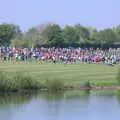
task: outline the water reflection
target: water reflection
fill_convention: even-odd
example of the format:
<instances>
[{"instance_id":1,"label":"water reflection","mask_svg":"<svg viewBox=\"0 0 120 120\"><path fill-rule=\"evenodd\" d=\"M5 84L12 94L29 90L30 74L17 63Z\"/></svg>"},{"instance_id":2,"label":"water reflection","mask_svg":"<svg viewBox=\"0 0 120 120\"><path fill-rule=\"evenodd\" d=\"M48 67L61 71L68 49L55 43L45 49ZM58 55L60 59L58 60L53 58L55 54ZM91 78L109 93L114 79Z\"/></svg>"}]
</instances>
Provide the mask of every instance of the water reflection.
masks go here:
<instances>
[{"instance_id":1,"label":"water reflection","mask_svg":"<svg viewBox=\"0 0 120 120\"><path fill-rule=\"evenodd\" d=\"M82 99L86 98L84 99L90 99L88 98L92 95L93 96L116 96L117 99L120 103L120 90L114 91L105 91L99 90L101 91L95 91L86 90L82 91L70 91L55 93L50 93L52 94L38 92L24 93L20 93L14 94L10 93L8 94L0 93L0 105L15 104L23 104L27 102L28 103L33 99L44 99L42 100L51 102L55 101L59 101L59 102L61 101L70 99L70 100L78 98Z\"/></svg>"},{"instance_id":2,"label":"water reflection","mask_svg":"<svg viewBox=\"0 0 120 120\"><path fill-rule=\"evenodd\" d=\"M80 98L84 99L85 97L85 99L88 98L89 98L90 94L90 90L84 90L78 91L74 90L76 91L66 91L64 95L64 98L67 99L73 99Z\"/></svg>"},{"instance_id":3,"label":"water reflection","mask_svg":"<svg viewBox=\"0 0 120 120\"><path fill-rule=\"evenodd\" d=\"M14 112L13 114L13 109L16 110L20 109L25 102L29 102L30 98L31 100L31 95L25 94L14 94L8 93L10 94L6 93L6 94L1 93L0 96L0 120L11 120L11 116L13 116Z\"/></svg>"},{"instance_id":4,"label":"water reflection","mask_svg":"<svg viewBox=\"0 0 120 120\"><path fill-rule=\"evenodd\" d=\"M45 100L50 101L59 100L59 101L64 98L64 92L59 92L55 93L51 93L45 94L42 96Z\"/></svg>"},{"instance_id":5,"label":"water reflection","mask_svg":"<svg viewBox=\"0 0 120 120\"><path fill-rule=\"evenodd\" d=\"M116 93L116 97L120 105L120 91L119 89Z\"/></svg>"},{"instance_id":6,"label":"water reflection","mask_svg":"<svg viewBox=\"0 0 120 120\"><path fill-rule=\"evenodd\" d=\"M102 96L109 97L117 95L116 94L116 90L93 90L89 93L92 95L101 97L99 96Z\"/></svg>"},{"instance_id":7,"label":"water reflection","mask_svg":"<svg viewBox=\"0 0 120 120\"><path fill-rule=\"evenodd\" d=\"M28 102L29 101L31 97L29 96L26 97L25 95L9 94L0 94L0 104L23 104L27 98Z\"/></svg>"},{"instance_id":8,"label":"water reflection","mask_svg":"<svg viewBox=\"0 0 120 120\"><path fill-rule=\"evenodd\" d=\"M63 112L67 113L71 112L74 109L78 107L78 105L76 104L73 106L74 105L70 103L73 101L67 101L67 99L81 97L81 99L83 98L82 95L88 96L89 91L77 91L75 92L70 91L64 92L63 92L51 94L32 93L12 94L0 94L0 120L4 120L4 119L8 120L11 119L15 119L17 118L13 115L16 114L21 113L20 117L24 113L21 111L26 111L33 110L32 113L28 113L30 114L34 114L31 116L42 114L44 114L44 116L52 116L52 120L57 119L59 115L60 117L61 111L65 111ZM36 113L36 109L40 109L37 111ZM85 98L84 98L85 100L87 99ZM15 118L12 117L14 116ZM80 105L82 105L81 103ZM85 107L84 105L83 107ZM42 106L42 110L41 108ZM66 104L67 103L69 104Z\"/></svg>"},{"instance_id":9,"label":"water reflection","mask_svg":"<svg viewBox=\"0 0 120 120\"><path fill-rule=\"evenodd\" d=\"M0 94L0 120L49 120L73 120L73 119L77 120L81 119L88 120L102 120L100 119L105 120L107 119L112 120L113 118L116 120L120 118L119 111L120 113L120 108L117 101L119 101L119 105L120 103L120 90L118 91L72 91L68 91L59 93L49 94L38 93L10 94ZM112 116L109 117L110 113Z\"/></svg>"},{"instance_id":10,"label":"water reflection","mask_svg":"<svg viewBox=\"0 0 120 120\"><path fill-rule=\"evenodd\" d=\"M60 93L46 94L45 94L42 96L46 102L45 103L46 112L46 116L54 116L54 119L58 118L56 117L60 115L60 109L63 103L64 93L65 92L58 92Z\"/></svg>"},{"instance_id":11,"label":"water reflection","mask_svg":"<svg viewBox=\"0 0 120 120\"><path fill-rule=\"evenodd\" d=\"M37 95L34 91L34 93L0 93L0 105L4 104L2 105L7 104L25 104L23 103L28 102L33 98L31 97L35 97Z\"/></svg>"}]
</instances>

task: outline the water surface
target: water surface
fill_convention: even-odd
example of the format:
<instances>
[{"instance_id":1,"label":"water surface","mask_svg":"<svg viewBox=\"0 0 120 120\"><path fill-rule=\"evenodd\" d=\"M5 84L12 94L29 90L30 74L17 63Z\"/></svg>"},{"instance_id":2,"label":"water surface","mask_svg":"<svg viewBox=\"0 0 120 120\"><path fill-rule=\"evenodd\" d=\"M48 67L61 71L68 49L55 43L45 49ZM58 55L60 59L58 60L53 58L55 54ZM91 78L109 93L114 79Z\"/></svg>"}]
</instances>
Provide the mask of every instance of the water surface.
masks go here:
<instances>
[{"instance_id":1,"label":"water surface","mask_svg":"<svg viewBox=\"0 0 120 120\"><path fill-rule=\"evenodd\" d=\"M24 94L13 94L15 95L8 94L4 94L0 95L0 120L120 120L120 91L115 94L95 94L84 93L78 92L73 92L73 93L70 91L66 93L56 94L40 94L42 93L36 94L29 94L27 93L23 95Z\"/></svg>"}]
</instances>

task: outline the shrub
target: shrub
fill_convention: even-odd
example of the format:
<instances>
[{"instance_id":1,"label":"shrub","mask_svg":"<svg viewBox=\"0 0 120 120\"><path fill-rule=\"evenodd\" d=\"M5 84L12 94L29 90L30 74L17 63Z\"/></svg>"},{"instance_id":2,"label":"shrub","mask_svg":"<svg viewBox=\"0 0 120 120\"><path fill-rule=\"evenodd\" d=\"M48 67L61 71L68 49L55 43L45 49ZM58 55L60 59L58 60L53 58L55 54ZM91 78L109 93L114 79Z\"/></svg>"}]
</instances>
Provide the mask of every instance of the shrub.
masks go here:
<instances>
[{"instance_id":1,"label":"shrub","mask_svg":"<svg viewBox=\"0 0 120 120\"><path fill-rule=\"evenodd\" d=\"M16 72L15 77L14 75L13 79L15 82L16 83L16 87L20 90L25 90L25 89L29 90L33 90L38 89L41 87L39 82L34 79L27 73L20 72Z\"/></svg>"},{"instance_id":2,"label":"shrub","mask_svg":"<svg viewBox=\"0 0 120 120\"><path fill-rule=\"evenodd\" d=\"M12 85L12 83L10 79L7 75L6 72L2 71L0 71L0 91L5 92L12 91L11 87Z\"/></svg>"},{"instance_id":3,"label":"shrub","mask_svg":"<svg viewBox=\"0 0 120 120\"><path fill-rule=\"evenodd\" d=\"M87 89L91 89L92 87L89 81L88 81L84 83L83 86L83 87Z\"/></svg>"},{"instance_id":4,"label":"shrub","mask_svg":"<svg viewBox=\"0 0 120 120\"><path fill-rule=\"evenodd\" d=\"M24 72L17 72L13 75L9 75L7 72L1 71L0 72L0 92L16 92L22 90L34 90L39 89L43 86L40 84L41 83L37 81L31 77L28 73Z\"/></svg>"},{"instance_id":5,"label":"shrub","mask_svg":"<svg viewBox=\"0 0 120 120\"><path fill-rule=\"evenodd\" d=\"M60 82L62 81L56 79L54 80L45 80L47 81L43 84L42 84L36 80L31 77L28 73L24 72L17 72L11 75L6 72L0 71L0 92L15 92L27 90L37 90L43 88L48 88L46 89L50 92L56 92L62 90L64 86L63 82Z\"/></svg>"},{"instance_id":6,"label":"shrub","mask_svg":"<svg viewBox=\"0 0 120 120\"><path fill-rule=\"evenodd\" d=\"M49 92L57 92L61 90L63 90L64 86L63 82L59 81L61 80L55 79L53 80L47 80L45 81L45 85Z\"/></svg>"}]
</instances>

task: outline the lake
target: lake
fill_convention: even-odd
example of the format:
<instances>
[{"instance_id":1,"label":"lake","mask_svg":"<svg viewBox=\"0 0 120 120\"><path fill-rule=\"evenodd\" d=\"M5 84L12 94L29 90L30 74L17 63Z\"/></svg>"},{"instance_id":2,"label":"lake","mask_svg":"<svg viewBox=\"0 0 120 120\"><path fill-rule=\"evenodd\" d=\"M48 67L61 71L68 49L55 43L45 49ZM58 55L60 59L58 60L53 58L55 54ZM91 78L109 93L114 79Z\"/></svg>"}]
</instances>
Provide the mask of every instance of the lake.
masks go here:
<instances>
[{"instance_id":1,"label":"lake","mask_svg":"<svg viewBox=\"0 0 120 120\"><path fill-rule=\"evenodd\" d=\"M108 91L108 93L104 94L104 91L100 92L100 91L95 93L95 91L91 93L84 91L85 92L74 91L76 92L69 91L69 92L53 94L40 93L36 93L12 94L0 94L0 120L120 120L120 93L119 91L112 93Z\"/></svg>"}]
</instances>

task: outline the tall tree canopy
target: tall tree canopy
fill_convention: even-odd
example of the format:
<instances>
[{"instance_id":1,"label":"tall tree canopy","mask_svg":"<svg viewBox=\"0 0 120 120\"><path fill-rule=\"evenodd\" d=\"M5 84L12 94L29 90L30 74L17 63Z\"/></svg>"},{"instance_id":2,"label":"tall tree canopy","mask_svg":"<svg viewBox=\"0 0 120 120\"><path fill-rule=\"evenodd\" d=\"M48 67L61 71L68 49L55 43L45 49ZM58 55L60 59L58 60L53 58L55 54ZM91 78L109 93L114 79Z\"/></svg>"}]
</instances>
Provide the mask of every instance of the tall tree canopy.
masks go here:
<instances>
[{"instance_id":1,"label":"tall tree canopy","mask_svg":"<svg viewBox=\"0 0 120 120\"><path fill-rule=\"evenodd\" d=\"M120 25L119 25L115 27L102 30L100 30L100 31L95 28L89 27L84 26L80 24L76 24L73 26L68 26L68 25L62 28L60 25L53 23L50 23L46 24L42 24L37 27L35 27L28 29L28 31L23 33L18 25L10 24L0 24L0 45L10 45L10 43L11 43L16 46L32 47L33 46L46 46L44 45L51 46L55 46L57 47L66 46L78 47L76 46L91 47L104 47L104 45L107 45L109 47L117 42L118 43L120 43Z\"/></svg>"},{"instance_id":2,"label":"tall tree canopy","mask_svg":"<svg viewBox=\"0 0 120 120\"><path fill-rule=\"evenodd\" d=\"M0 27L0 44L3 45L9 45L11 41L11 39L15 38L17 35L21 33L20 27L12 24L1 24Z\"/></svg>"},{"instance_id":3,"label":"tall tree canopy","mask_svg":"<svg viewBox=\"0 0 120 120\"><path fill-rule=\"evenodd\" d=\"M54 46L61 45L63 41L62 40L61 35L61 31L62 31L59 25L57 24L51 24L47 25L45 29L42 31L41 36L43 41L45 41L45 43L51 46Z\"/></svg>"},{"instance_id":4,"label":"tall tree canopy","mask_svg":"<svg viewBox=\"0 0 120 120\"><path fill-rule=\"evenodd\" d=\"M70 46L76 46L79 42L80 38L79 40L79 34L77 34L77 32L75 28L71 26L66 26L62 31L62 38L64 42L65 45Z\"/></svg>"},{"instance_id":5,"label":"tall tree canopy","mask_svg":"<svg viewBox=\"0 0 120 120\"><path fill-rule=\"evenodd\" d=\"M106 29L99 32L99 37L101 45L107 44L110 45L117 41L117 38L114 32L110 29Z\"/></svg>"}]
</instances>

